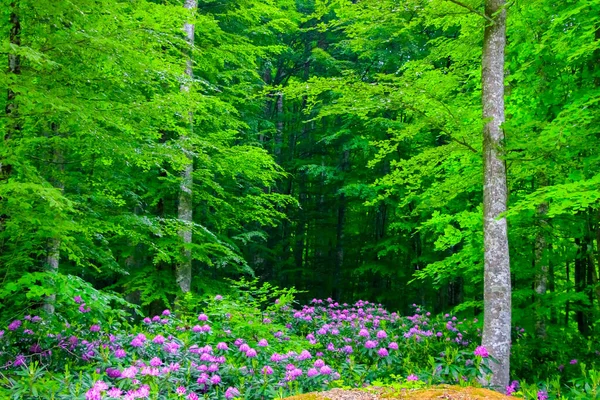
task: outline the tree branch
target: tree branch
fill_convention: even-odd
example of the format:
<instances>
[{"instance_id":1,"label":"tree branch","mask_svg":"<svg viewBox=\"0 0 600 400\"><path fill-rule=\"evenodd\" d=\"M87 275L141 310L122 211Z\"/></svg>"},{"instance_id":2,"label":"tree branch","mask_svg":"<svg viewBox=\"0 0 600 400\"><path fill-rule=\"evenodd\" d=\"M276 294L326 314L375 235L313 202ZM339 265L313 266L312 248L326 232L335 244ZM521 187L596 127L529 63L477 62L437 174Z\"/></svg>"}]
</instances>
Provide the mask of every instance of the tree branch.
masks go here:
<instances>
[{"instance_id":1,"label":"tree branch","mask_svg":"<svg viewBox=\"0 0 600 400\"><path fill-rule=\"evenodd\" d=\"M488 21L494 24L494 20L492 18L468 5L461 2L462 1L456 0L447 0L468 10L471 12L476 14L480 16Z\"/></svg>"}]
</instances>

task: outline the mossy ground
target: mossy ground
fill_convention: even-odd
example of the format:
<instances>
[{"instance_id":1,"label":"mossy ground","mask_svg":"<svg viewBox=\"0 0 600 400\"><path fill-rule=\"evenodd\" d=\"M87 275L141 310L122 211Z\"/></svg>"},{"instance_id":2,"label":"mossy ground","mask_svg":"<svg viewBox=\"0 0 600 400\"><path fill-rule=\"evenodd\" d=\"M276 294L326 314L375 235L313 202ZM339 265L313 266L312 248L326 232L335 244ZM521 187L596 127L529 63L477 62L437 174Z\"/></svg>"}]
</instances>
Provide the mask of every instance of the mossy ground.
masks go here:
<instances>
[{"instance_id":1,"label":"mossy ground","mask_svg":"<svg viewBox=\"0 0 600 400\"><path fill-rule=\"evenodd\" d=\"M486 389L469 387L447 386L440 386L424 389L407 389L397 390L389 388L380 388L376 390L378 399L383 399L421 400L436 399L459 400L480 400L489 399L493 400L508 399L506 395ZM335 394L326 392L324 393L311 393L294 396L287 398L287 400L334 400L341 398L338 393ZM360 400L365 399L366 392L358 391L348 391L342 398L346 400L355 399ZM372 395L374 391L368 391ZM349 394L355 392L355 396ZM374 398L369 396L367 398Z\"/></svg>"}]
</instances>

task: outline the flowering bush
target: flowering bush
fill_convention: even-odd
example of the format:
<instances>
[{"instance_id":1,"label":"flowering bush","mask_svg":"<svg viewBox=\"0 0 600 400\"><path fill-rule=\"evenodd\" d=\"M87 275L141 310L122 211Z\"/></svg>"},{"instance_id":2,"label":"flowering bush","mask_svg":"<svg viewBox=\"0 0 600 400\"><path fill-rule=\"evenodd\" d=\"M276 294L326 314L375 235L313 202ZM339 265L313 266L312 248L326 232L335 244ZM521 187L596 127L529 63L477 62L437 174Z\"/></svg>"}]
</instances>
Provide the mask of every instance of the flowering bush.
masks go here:
<instances>
[{"instance_id":1,"label":"flowering bush","mask_svg":"<svg viewBox=\"0 0 600 400\"><path fill-rule=\"evenodd\" d=\"M487 354L474 355L473 348L477 342L477 329L448 315L435 319L418 308L413 316L404 318L368 301L360 301L352 305L314 299L311 304L298 309L292 308L293 292L253 286L250 291L241 289L233 296L218 296L208 301L181 304L177 313L167 310L136 325L130 325L125 321L101 322L88 307L84 296L75 296L70 300L76 316L72 321L64 321L60 329L39 316L29 316L11 321L0 335L0 360L6 379L1 383L6 396L22 398L43 394L48 398L111 399L158 398L163 399L230 398L280 398L292 394L318 390L331 386L361 386L378 379L389 380L392 375L404 377L409 381L446 382L473 382L486 367Z\"/></svg>"},{"instance_id":2,"label":"flowering bush","mask_svg":"<svg viewBox=\"0 0 600 400\"><path fill-rule=\"evenodd\" d=\"M129 324L126 319L101 320L83 294L70 298L70 306L75 312L57 328L56 322L37 316L28 316L10 321L0 333L0 397L20 399L34 398L63 399L188 399L281 398L298 393L322 390L332 386L359 387L375 382L389 384L401 382L412 387L428 384L444 383L477 385L493 360L480 342L479 331L472 321L459 320L449 314L435 318L417 306L412 316L402 317L368 301L359 301L351 305L317 299L299 309L292 307L294 291L240 284L234 295L217 297L201 302L190 299L179 304L177 313L166 309L159 315L145 318L138 324Z\"/></svg>"}]
</instances>

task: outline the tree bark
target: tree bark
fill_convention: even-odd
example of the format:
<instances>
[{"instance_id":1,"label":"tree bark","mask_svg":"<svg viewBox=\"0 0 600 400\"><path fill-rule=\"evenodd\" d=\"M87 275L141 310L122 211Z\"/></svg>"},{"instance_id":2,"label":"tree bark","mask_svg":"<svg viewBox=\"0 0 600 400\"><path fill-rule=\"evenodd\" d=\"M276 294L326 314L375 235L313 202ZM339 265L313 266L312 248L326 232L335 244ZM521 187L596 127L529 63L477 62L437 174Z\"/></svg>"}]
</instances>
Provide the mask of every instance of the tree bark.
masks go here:
<instances>
[{"instance_id":1,"label":"tree bark","mask_svg":"<svg viewBox=\"0 0 600 400\"><path fill-rule=\"evenodd\" d=\"M192 256L190 246L192 242L193 218L193 153L189 146L190 136L186 135L182 135L180 138L181 143L187 162L182 172L182 177L180 185L178 212L178 219L183 225L179 231L179 235L182 242L182 260L177 264L176 273L176 280L182 292L186 293L191 290L191 278ZM190 48L190 55L187 61L186 74L189 80L181 86L181 92L189 92L193 74L192 51L194 44L194 39L195 25L190 23L185 23L184 28L186 35L186 39ZM197 0L186 0L184 7L189 10L196 10L197 6ZM193 134L193 113L188 111L189 135Z\"/></svg>"},{"instance_id":2,"label":"tree bark","mask_svg":"<svg viewBox=\"0 0 600 400\"><path fill-rule=\"evenodd\" d=\"M281 165L283 161L282 158L283 136L284 124L284 109L283 111L284 105L283 94L284 93L280 92L276 94L276 120L277 118L276 126L276 133L274 143L274 153L277 163Z\"/></svg>"},{"instance_id":3,"label":"tree bark","mask_svg":"<svg viewBox=\"0 0 600 400\"><path fill-rule=\"evenodd\" d=\"M586 285L587 259L586 249L587 245L586 241L576 237L575 242L577 246L577 252L574 264L575 264L574 278L575 280L575 291L579 293L584 293ZM579 299L576 303L575 317L578 329L582 335L587 336L588 332L588 326L587 315L584 309L586 307Z\"/></svg>"},{"instance_id":4,"label":"tree bark","mask_svg":"<svg viewBox=\"0 0 600 400\"><path fill-rule=\"evenodd\" d=\"M484 174L484 324L482 343L498 362L490 364L492 372L490 384L495 390L503 390L509 383L511 335L511 282L507 228L507 220L498 216L506 211L508 194L505 163L501 157L504 137L504 133L501 126L505 120L504 105L504 55L506 43L506 13L504 0L485 0L485 14L495 21L485 26L482 63L482 91L483 117L485 124L483 132Z\"/></svg>"},{"instance_id":5,"label":"tree bark","mask_svg":"<svg viewBox=\"0 0 600 400\"><path fill-rule=\"evenodd\" d=\"M61 239L56 236L49 239L48 246L48 252L46 258L46 270L52 275L58 274L60 255L60 251ZM62 151L57 148L54 151L54 163L56 167L57 176L54 179L53 186L62 191L64 190L64 185L62 176L61 176L64 170L64 159ZM55 310L56 297L56 293L46 296L42 307L48 314L53 314ZM57 125L52 123L52 132L57 133L58 129ZM49 283L53 287L55 282L52 278Z\"/></svg>"},{"instance_id":6,"label":"tree bark","mask_svg":"<svg viewBox=\"0 0 600 400\"><path fill-rule=\"evenodd\" d=\"M342 295L342 279L344 259L344 235L346 215L347 202L345 194L341 192L338 202L338 207L336 233L336 259L333 280L333 287L332 296L336 299L341 299ZM345 175L349 160L349 150L345 150L343 154L341 166L341 173ZM343 186L343 180L342 182L342 188Z\"/></svg>"},{"instance_id":7,"label":"tree bark","mask_svg":"<svg viewBox=\"0 0 600 400\"><path fill-rule=\"evenodd\" d=\"M8 119L8 128L3 137L5 142L9 141L13 134L21 129L18 120L18 111L16 101L17 94L9 87L7 91L7 100L5 108L5 114ZM9 21L10 25L9 40L12 45L21 46L21 26L18 11L18 1L13 1L10 5L10 12ZM8 73L14 75L19 75L21 72L21 60L19 55L9 52L8 57ZM0 179L7 179L11 171L11 165L7 164L2 160L0 160Z\"/></svg>"},{"instance_id":8,"label":"tree bark","mask_svg":"<svg viewBox=\"0 0 600 400\"><path fill-rule=\"evenodd\" d=\"M548 203L544 202L538 208L538 214L540 217L540 222L535 241L535 262L536 274L534 283L536 298L535 302L536 322L535 328L537 336L541 338L546 338L546 318L545 313L541 310L544 308L543 303L543 298L546 293L548 284L548 271L549 273L548 259L545 255L547 247L545 232L547 224L545 216L548 211Z\"/></svg>"}]
</instances>

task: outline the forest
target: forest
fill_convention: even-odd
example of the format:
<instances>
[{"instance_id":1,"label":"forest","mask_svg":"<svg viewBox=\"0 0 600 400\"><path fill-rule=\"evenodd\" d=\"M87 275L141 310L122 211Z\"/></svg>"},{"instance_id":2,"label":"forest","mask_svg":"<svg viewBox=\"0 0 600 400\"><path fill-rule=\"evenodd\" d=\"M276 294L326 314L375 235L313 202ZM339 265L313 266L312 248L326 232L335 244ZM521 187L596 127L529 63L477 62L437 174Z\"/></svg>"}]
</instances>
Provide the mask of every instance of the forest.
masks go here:
<instances>
[{"instance_id":1,"label":"forest","mask_svg":"<svg viewBox=\"0 0 600 400\"><path fill-rule=\"evenodd\" d=\"M347 390L373 386L414 393L446 385L486 389L525 399L600 399L600 0L0 0L0 399L274 399L340 388Z\"/></svg>"}]
</instances>

